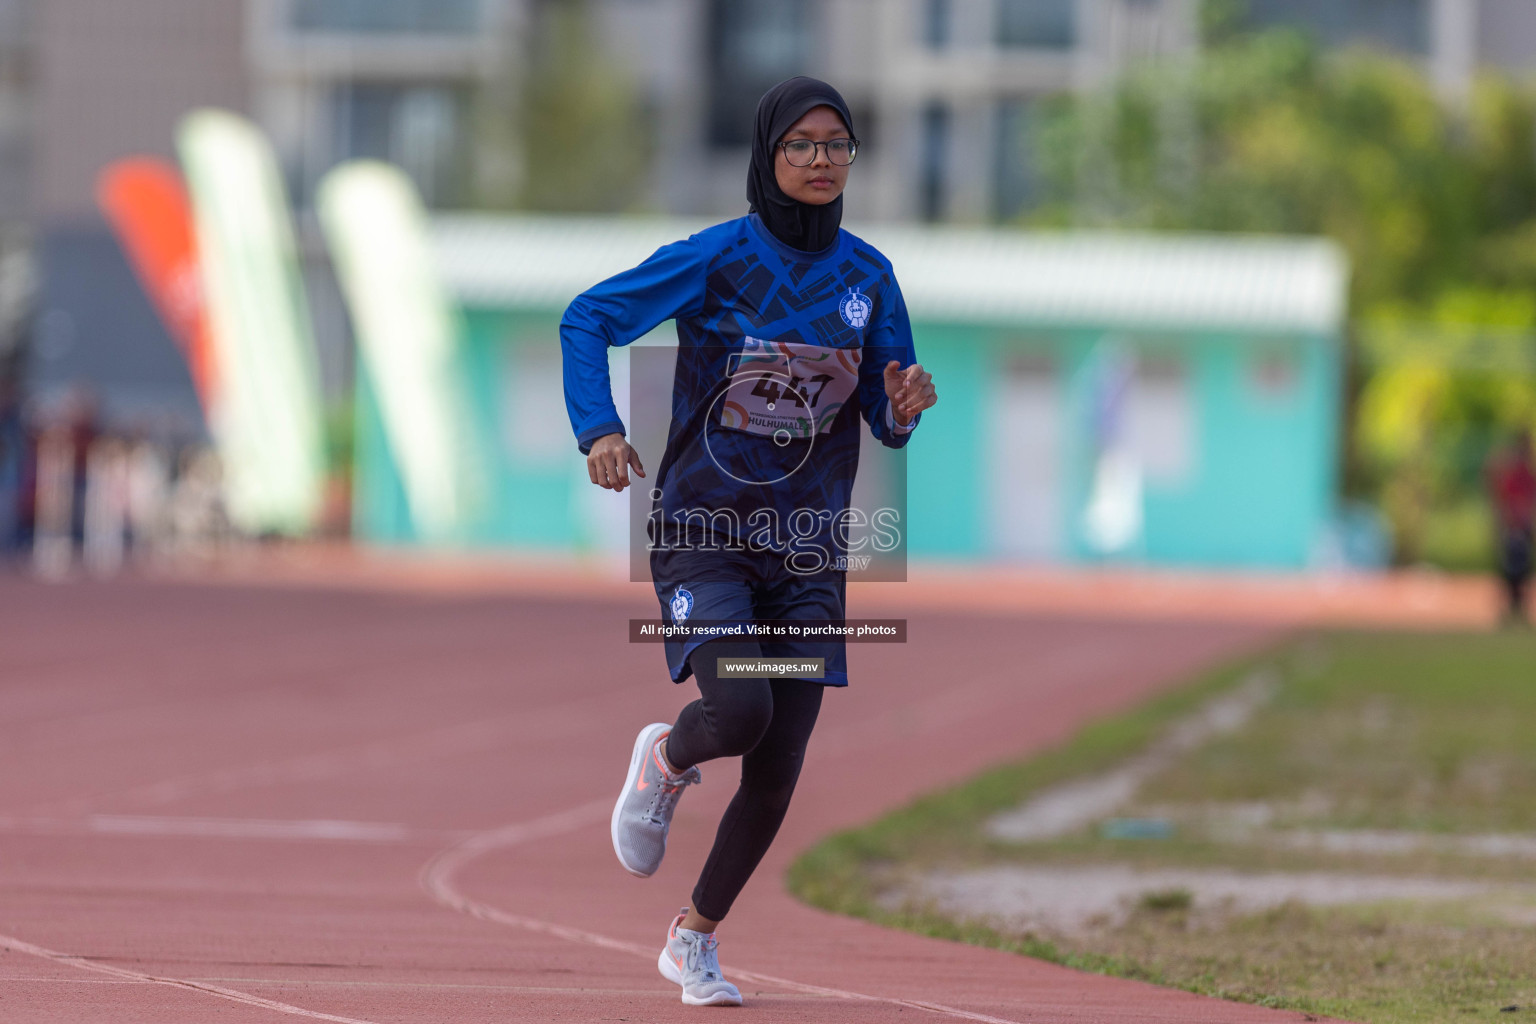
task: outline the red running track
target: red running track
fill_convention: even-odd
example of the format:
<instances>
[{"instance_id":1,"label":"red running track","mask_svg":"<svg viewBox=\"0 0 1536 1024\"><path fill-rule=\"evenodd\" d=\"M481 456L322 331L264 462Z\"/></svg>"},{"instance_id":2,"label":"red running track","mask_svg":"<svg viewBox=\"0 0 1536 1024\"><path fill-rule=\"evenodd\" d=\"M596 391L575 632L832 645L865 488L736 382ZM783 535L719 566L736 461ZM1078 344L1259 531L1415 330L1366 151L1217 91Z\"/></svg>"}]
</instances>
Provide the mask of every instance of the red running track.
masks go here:
<instances>
[{"instance_id":1,"label":"red running track","mask_svg":"<svg viewBox=\"0 0 1536 1024\"><path fill-rule=\"evenodd\" d=\"M723 964L748 997L744 1011L684 1007L653 965L668 921L686 897L732 786L735 765L715 762L681 805L667 862L655 878L636 881L618 867L608 842L608 814L639 726L672 717L694 690L666 681L659 647L625 644L624 620L656 614L648 586L622 597L408 594L323 589L127 582L49 586L7 577L0 588L0 1022L370 1022L675 1021L738 1011L764 1021L1246 1022L1300 1020L1300 1015L1223 1002L886 930L803 907L782 891L782 872L794 855L820 837L1007 759L1064 739L1088 719L1128 706L1201 666L1273 640L1278 627L923 613L911 617L910 644L852 646L853 687L829 694L794 805L779 840L721 932Z\"/></svg>"}]
</instances>

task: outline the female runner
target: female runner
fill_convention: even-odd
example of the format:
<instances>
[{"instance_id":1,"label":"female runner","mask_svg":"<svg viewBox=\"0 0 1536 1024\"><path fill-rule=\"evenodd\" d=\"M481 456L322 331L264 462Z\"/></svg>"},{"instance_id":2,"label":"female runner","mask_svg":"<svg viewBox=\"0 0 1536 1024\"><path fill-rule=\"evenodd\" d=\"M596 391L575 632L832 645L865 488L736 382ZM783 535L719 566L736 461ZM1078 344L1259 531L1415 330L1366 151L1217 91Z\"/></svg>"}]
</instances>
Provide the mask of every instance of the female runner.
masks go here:
<instances>
[{"instance_id":1,"label":"female runner","mask_svg":"<svg viewBox=\"0 0 1536 1024\"><path fill-rule=\"evenodd\" d=\"M762 97L757 110L747 188L748 214L663 247L640 265L598 284L571 303L560 325L569 416L593 483L620 492L645 471L612 402L607 348L627 344L674 318L679 338L669 439L651 493L650 548L653 581L666 624L696 630L764 622L822 624L842 621L848 529L859 521L849 510L862 417L875 438L891 448L904 446L921 412L937 401L930 375L916 362L907 312L890 264L876 249L840 228L843 190L859 145L847 106L834 87L802 76L779 84ZM677 799L686 786L701 781L699 763L741 755L743 772L688 904L672 922L657 965L690 1005L740 1005L740 992L720 974L715 931L770 845L784 818L827 685L847 685L842 639L793 642L707 635L670 637L665 648L674 683L694 675L701 697L684 707L674 724L652 723L638 735L610 825L614 849L624 870L643 878L658 870ZM731 674L723 659L782 659L754 667L766 675Z\"/></svg>"}]
</instances>

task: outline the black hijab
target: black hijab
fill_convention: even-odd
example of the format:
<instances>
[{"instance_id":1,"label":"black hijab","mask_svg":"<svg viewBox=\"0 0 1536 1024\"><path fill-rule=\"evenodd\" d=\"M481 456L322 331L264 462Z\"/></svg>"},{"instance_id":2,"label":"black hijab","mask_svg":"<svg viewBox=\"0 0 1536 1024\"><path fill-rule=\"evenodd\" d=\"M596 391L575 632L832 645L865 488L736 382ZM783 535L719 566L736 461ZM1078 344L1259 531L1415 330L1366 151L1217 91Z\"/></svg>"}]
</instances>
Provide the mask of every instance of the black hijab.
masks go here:
<instances>
[{"instance_id":1,"label":"black hijab","mask_svg":"<svg viewBox=\"0 0 1536 1024\"><path fill-rule=\"evenodd\" d=\"M789 79L773 87L761 98L756 113L751 158L747 181L749 211L758 213L772 234L791 248L807 252L816 252L827 248L836 241L842 213L842 195L825 205L806 204L789 197L778 185L775 174L776 144L798 120L815 107L825 105L838 112L851 137L856 137L847 105L835 88L817 79L801 76Z\"/></svg>"}]
</instances>

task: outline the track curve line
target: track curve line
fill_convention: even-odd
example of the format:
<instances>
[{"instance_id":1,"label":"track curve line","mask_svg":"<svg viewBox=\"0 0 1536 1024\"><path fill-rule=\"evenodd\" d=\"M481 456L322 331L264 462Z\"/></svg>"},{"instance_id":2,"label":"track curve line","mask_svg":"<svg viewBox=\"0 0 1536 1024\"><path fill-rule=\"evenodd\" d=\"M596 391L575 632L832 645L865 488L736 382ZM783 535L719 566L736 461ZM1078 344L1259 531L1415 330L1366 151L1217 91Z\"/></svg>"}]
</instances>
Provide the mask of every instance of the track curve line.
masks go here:
<instances>
[{"instance_id":1,"label":"track curve line","mask_svg":"<svg viewBox=\"0 0 1536 1024\"><path fill-rule=\"evenodd\" d=\"M607 820L612 810L612 800L600 799L561 812L477 834L444 849L425 864L418 875L422 888L439 904L482 920L655 961L657 948L510 912L470 898L457 888L453 878L461 868L481 856L527 842L566 833ZM845 1000L875 1003L922 1010L957 1019L989 1024L1025 1024L1018 1020L987 1015L928 1001L876 995L810 984L733 967L732 974L741 979L801 993Z\"/></svg>"}]
</instances>

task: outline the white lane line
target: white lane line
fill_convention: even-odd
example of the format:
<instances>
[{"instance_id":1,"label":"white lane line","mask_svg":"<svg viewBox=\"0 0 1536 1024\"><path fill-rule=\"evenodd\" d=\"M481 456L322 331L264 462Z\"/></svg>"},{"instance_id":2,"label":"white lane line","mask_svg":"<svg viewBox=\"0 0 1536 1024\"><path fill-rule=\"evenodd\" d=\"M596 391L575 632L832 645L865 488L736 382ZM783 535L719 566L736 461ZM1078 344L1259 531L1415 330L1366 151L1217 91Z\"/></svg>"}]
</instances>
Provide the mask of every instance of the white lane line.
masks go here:
<instances>
[{"instance_id":1,"label":"white lane line","mask_svg":"<svg viewBox=\"0 0 1536 1024\"><path fill-rule=\"evenodd\" d=\"M83 970L97 972L123 981L163 985L203 993L235 1002L267 1009L290 1015L345 1024L376 1024L376 1022L324 1013L208 983L156 976L86 959L80 956L56 952L0 933L0 949L24 953Z\"/></svg>"},{"instance_id":2,"label":"white lane line","mask_svg":"<svg viewBox=\"0 0 1536 1024\"><path fill-rule=\"evenodd\" d=\"M609 819L613 807L612 800L596 800L562 812L473 836L440 852L424 865L418 877L423 889L440 904L482 920L641 957L653 962L657 954L655 946L643 946L596 933L513 913L468 898L454 886L454 875L466 864L485 853L568 832ZM741 979L801 993L839 999L878 1003L925 1010L950 1017L990 1024L1023 1024L1013 1019L995 1017L929 1001L874 995L815 985L733 968L731 973Z\"/></svg>"},{"instance_id":3,"label":"white lane line","mask_svg":"<svg viewBox=\"0 0 1536 1024\"><path fill-rule=\"evenodd\" d=\"M82 818L0 818L0 834L65 835L89 834L360 842L373 843L435 842L462 837L468 833L461 830L423 830L396 823L377 823L327 819L304 820L234 819L187 817L95 814Z\"/></svg>"},{"instance_id":4,"label":"white lane line","mask_svg":"<svg viewBox=\"0 0 1536 1024\"><path fill-rule=\"evenodd\" d=\"M277 760L211 770L135 786L128 789L48 802L35 808L39 813L70 816L88 813L105 801L128 801L139 804L163 805L195 797L249 789L316 781L366 771L384 771L412 761L461 756L472 751L502 747L529 731L556 736L578 730L587 719L586 711L599 699L595 694L548 706L440 726L419 733L393 736Z\"/></svg>"},{"instance_id":5,"label":"white lane line","mask_svg":"<svg viewBox=\"0 0 1536 1024\"><path fill-rule=\"evenodd\" d=\"M229 982L256 987L325 987L449 991L460 990L517 994L600 995L655 998L675 1002L677 997L662 989L652 988L642 989L503 985L424 982L364 981L306 978L259 978L245 977L201 977L182 980L196 983ZM134 979L0 975L0 983L9 985L21 983L82 986L139 985L144 982ZM786 999L805 999L818 998L810 995L784 994L776 997Z\"/></svg>"},{"instance_id":6,"label":"white lane line","mask_svg":"<svg viewBox=\"0 0 1536 1024\"><path fill-rule=\"evenodd\" d=\"M413 830L402 824L357 822L340 820L292 820L189 818L96 814L88 819L91 830L96 832L145 835L207 836L237 838L337 840L379 843L402 842L412 838Z\"/></svg>"}]
</instances>

